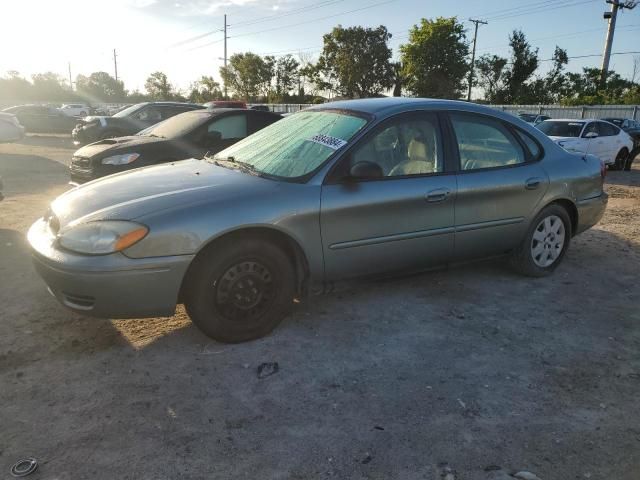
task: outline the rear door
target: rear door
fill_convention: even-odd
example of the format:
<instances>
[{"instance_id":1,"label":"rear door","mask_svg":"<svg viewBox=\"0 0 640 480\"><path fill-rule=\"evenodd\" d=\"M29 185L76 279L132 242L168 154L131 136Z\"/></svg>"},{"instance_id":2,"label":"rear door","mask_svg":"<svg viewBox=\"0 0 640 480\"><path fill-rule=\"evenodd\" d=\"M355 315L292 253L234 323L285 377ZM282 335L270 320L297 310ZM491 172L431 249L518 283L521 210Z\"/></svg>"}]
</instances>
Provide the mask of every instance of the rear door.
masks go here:
<instances>
[{"instance_id":1,"label":"rear door","mask_svg":"<svg viewBox=\"0 0 640 480\"><path fill-rule=\"evenodd\" d=\"M602 153L601 159L605 161L605 163L612 163L614 162L618 152L625 146L622 141L619 128L606 122L599 121L597 124L599 139L601 143Z\"/></svg>"},{"instance_id":2,"label":"rear door","mask_svg":"<svg viewBox=\"0 0 640 480\"><path fill-rule=\"evenodd\" d=\"M331 279L409 270L420 270L433 265L446 263L450 258L453 248L454 205L456 192L455 173L448 171L451 163L442 140L439 118L433 113L421 112L398 115L380 125L346 151L337 167L322 187L320 224L322 236L326 278ZM379 166L382 174L378 177L355 179L347 176L352 166L362 162L370 162Z\"/></svg>"},{"instance_id":3,"label":"rear door","mask_svg":"<svg viewBox=\"0 0 640 480\"><path fill-rule=\"evenodd\" d=\"M452 135L459 158L459 172L457 176L457 195L455 209L455 260L461 260L501 253L515 247L521 240L527 228L529 219L546 191L549 181L546 173L537 161L542 154L541 148L533 138L518 129L492 117L478 114L453 112L449 114Z\"/></svg>"}]
</instances>

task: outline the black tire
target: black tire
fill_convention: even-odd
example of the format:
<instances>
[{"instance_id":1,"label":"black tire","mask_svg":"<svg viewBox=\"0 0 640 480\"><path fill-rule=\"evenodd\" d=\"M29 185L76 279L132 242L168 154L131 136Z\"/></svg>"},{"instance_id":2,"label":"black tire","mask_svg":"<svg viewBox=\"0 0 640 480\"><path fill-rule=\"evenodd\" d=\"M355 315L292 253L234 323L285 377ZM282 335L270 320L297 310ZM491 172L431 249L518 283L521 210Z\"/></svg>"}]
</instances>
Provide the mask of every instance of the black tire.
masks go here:
<instances>
[{"instance_id":1,"label":"black tire","mask_svg":"<svg viewBox=\"0 0 640 480\"><path fill-rule=\"evenodd\" d=\"M629 155L627 162L626 161L625 171L630 171L634 160L636 156L640 155L640 143L639 145L635 147Z\"/></svg>"},{"instance_id":2,"label":"black tire","mask_svg":"<svg viewBox=\"0 0 640 480\"><path fill-rule=\"evenodd\" d=\"M618 153L615 159L615 161L612 167L610 168L613 170L624 170L629 156L629 152L626 148L622 148Z\"/></svg>"},{"instance_id":3,"label":"black tire","mask_svg":"<svg viewBox=\"0 0 640 480\"><path fill-rule=\"evenodd\" d=\"M551 204L543 209L535 218L531 223L523 240L519 247L512 254L511 263L515 270L524 275L535 277L541 277L549 275L554 271L561 262L569 247L570 241L572 234L572 227L571 220L568 213L565 208L557 204ZM564 232L564 241L562 247L557 256L550 265L544 266L539 265L534 257L533 251L534 247L534 234L540 233L538 229L544 220L553 217L558 218L562 221ZM535 240L537 246L539 242Z\"/></svg>"},{"instance_id":4,"label":"black tire","mask_svg":"<svg viewBox=\"0 0 640 480\"><path fill-rule=\"evenodd\" d=\"M210 247L197 257L187 274L184 287L184 302L187 312L195 325L204 333L210 337L221 342L232 343L244 342L265 336L273 330L291 310L295 293L295 271L291 261L284 251L272 243L258 239L235 240Z\"/></svg>"}]
</instances>

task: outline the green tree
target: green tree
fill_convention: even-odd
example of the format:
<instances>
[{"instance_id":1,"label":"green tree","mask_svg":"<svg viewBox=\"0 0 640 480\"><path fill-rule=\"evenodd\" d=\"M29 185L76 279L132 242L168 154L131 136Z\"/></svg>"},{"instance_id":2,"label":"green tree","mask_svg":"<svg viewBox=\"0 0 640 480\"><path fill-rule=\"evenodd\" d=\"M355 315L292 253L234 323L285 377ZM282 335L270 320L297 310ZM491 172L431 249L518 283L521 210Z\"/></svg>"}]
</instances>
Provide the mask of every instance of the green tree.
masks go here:
<instances>
[{"instance_id":1,"label":"green tree","mask_svg":"<svg viewBox=\"0 0 640 480\"><path fill-rule=\"evenodd\" d=\"M166 74L157 70L148 77L145 83L145 89L151 98L157 100L171 100L176 99L178 95L170 82L169 82Z\"/></svg>"},{"instance_id":2,"label":"green tree","mask_svg":"<svg viewBox=\"0 0 640 480\"><path fill-rule=\"evenodd\" d=\"M275 91L278 101L284 100L289 94L293 88L297 85L298 79L298 69L300 65L298 61L291 55L285 55L278 59L275 65Z\"/></svg>"},{"instance_id":3,"label":"green tree","mask_svg":"<svg viewBox=\"0 0 640 480\"><path fill-rule=\"evenodd\" d=\"M638 85L631 82L623 78L614 71L608 71L603 85L600 81L600 69L596 68L584 68L582 73L575 73L571 72L567 74L567 81L566 96L561 99L561 103L568 105L587 105L604 104L633 103L634 96L637 95Z\"/></svg>"},{"instance_id":4,"label":"green tree","mask_svg":"<svg viewBox=\"0 0 640 480\"><path fill-rule=\"evenodd\" d=\"M88 77L80 75L76 78L76 90L80 96L87 99L91 102L108 102L123 101L126 97L127 93L125 89L123 81L118 81L106 72L94 72Z\"/></svg>"},{"instance_id":5,"label":"green tree","mask_svg":"<svg viewBox=\"0 0 640 480\"><path fill-rule=\"evenodd\" d=\"M374 29L361 27L344 28L338 25L329 33L324 35L324 45L322 53L316 65L307 72L320 89L329 89L349 98L364 98L378 95L385 90L392 87L394 78L393 68L390 61L392 53L387 43L392 36L383 25Z\"/></svg>"},{"instance_id":6,"label":"green tree","mask_svg":"<svg viewBox=\"0 0 640 480\"><path fill-rule=\"evenodd\" d=\"M505 99L507 103L537 103L535 96L532 92L531 83L532 78L539 65L538 54L538 49L533 49L527 40L523 32L515 29L509 37L509 44L511 48L511 54L510 67L505 73L505 84L506 86Z\"/></svg>"},{"instance_id":7,"label":"green tree","mask_svg":"<svg viewBox=\"0 0 640 480\"><path fill-rule=\"evenodd\" d=\"M0 77L0 99L18 102L32 99L33 95L33 87L31 83L20 75L18 71L8 71L6 77Z\"/></svg>"},{"instance_id":8,"label":"green tree","mask_svg":"<svg viewBox=\"0 0 640 480\"><path fill-rule=\"evenodd\" d=\"M553 65L551 69L543 79L538 84L541 88L536 92L539 99L539 103L553 104L557 103L566 95L567 81L567 76L564 70L568 62L568 58L567 51L556 45L552 59Z\"/></svg>"},{"instance_id":9,"label":"green tree","mask_svg":"<svg viewBox=\"0 0 640 480\"><path fill-rule=\"evenodd\" d=\"M436 20L422 19L420 25L414 25L409 33L409 43L400 46L402 66L407 89L416 96L439 98L460 98L464 88L465 79L469 70L469 65L466 59L469 53L469 49L463 24L457 21L457 17L447 18L438 17Z\"/></svg>"},{"instance_id":10,"label":"green tree","mask_svg":"<svg viewBox=\"0 0 640 480\"><path fill-rule=\"evenodd\" d=\"M504 79L505 68L507 64L507 59L496 55L483 55L476 60L476 74L475 76L477 84L484 90L484 97L486 101L493 103L501 103L504 99Z\"/></svg>"},{"instance_id":11,"label":"green tree","mask_svg":"<svg viewBox=\"0 0 640 480\"><path fill-rule=\"evenodd\" d=\"M32 99L44 101L64 101L73 98L73 94L64 79L59 75L53 72L46 72L32 75L32 93L33 91Z\"/></svg>"},{"instance_id":12,"label":"green tree","mask_svg":"<svg viewBox=\"0 0 640 480\"><path fill-rule=\"evenodd\" d=\"M203 76L191 85L191 91L189 97L189 101L197 103L202 103L223 98L223 94L220 87L220 83L215 80L212 76Z\"/></svg>"},{"instance_id":13,"label":"green tree","mask_svg":"<svg viewBox=\"0 0 640 480\"><path fill-rule=\"evenodd\" d=\"M230 59L227 67L220 67L220 74L225 85L235 93L235 95L247 101L257 98L264 90L265 84L270 84L272 71L269 64L260 56L250 52L233 54Z\"/></svg>"}]
</instances>

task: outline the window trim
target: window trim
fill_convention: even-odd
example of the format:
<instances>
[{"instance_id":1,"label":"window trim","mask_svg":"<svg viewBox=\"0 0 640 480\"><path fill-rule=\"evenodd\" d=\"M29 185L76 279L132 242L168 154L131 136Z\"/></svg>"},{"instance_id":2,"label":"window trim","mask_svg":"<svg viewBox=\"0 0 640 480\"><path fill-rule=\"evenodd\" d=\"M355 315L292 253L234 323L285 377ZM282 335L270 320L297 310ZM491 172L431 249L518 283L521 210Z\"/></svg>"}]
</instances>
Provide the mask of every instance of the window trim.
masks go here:
<instances>
[{"instance_id":1,"label":"window trim","mask_svg":"<svg viewBox=\"0 0 640 480\"><path fill-rule=\"evenodd\" d=\"M443 126L442 111L436 110L426 110L422 109L402 112L397 113L383 119L369 128L361 137L357 138L349 148L345 150L326 175L323 181L322 185L338 185L399 180L406 179L432 177L455 174L453 168L455 165L451 157L451 152L447 145L448 141ZM361 142L365 142L377 134L390 123L397 121L398 117L404 116L408 117L425 115L425 114L434 116L436 120L436 125L440 138L440 145L443 156L443 171L421 174L386 176L375 178L351 179L337 174L344 163L350 160L354 149L358 148Z\"/></svg>"},{"instance_id":2,"label":"window trim","mask_svg":"<svg viewBox=\"0 0 640 480\"><path fill-rule=\"evenodd\" d=\"M500 118L484 113L472 112L464 110L447 110L445 113L450 135L449 136L451 144L456 160L456 173L461 174L469 174L477 172L481 172L505 169L517 168L541 161L545 157L545 152L540 143L534 137L523 130ZM457 136L451 118L451 114L460 114L486 118L498 123L508 130L522 150L525 157L525 161L520 163L492 167L488 167L469 170L462 169ZM524 142L517 134L514 130L519 130L528 136L537 144L540 149L540 153L537 158L532 155L529 149Z\"/></svg>"}]
</instances>

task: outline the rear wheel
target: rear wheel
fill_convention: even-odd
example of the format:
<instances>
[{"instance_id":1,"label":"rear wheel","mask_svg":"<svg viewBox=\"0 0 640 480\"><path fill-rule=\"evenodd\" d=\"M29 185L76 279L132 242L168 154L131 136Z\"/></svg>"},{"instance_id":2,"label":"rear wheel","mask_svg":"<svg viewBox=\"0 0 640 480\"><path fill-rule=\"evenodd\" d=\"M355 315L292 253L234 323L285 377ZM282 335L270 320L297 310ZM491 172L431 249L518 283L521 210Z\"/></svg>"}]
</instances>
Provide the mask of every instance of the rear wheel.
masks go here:
<instances>
[{"instance_id":1,"label":"rear wheel","mask_svg":"<svg viewBox=\"0 0 640 480\"><path fill-rule=\"evenodd\" d=\"M614 164L610 167L612 170L624 170L629 156L629 153L627 149L623 148L618 153L615 159L615 160Z\"/></svg>"},{"instance_id":2,"label":"rear wheel","mask_svg":"<svg viewBox=\"0 0 640 480\"><path fill-rule=\"evenodd\" d=\"M516 270L525 275L539 277L551 274L562 260L569 246L571 235L571 221L566 209L559 205L553 204L543 209L532 222L522 243L514 252L512 256L512 264Z\"/></svg>"},{"instance_id":3,"label":"rear wheel","mask_svg":"<svg viewBox=\"0 0 640 480\"><path fill-rule=\"evenodd\" d=\"M184 291L185 307L194 324L208 336L222 342L233 343L246 341L261 337L271 332L281 321L292 308L295 289L295 271L289 258L280 248L271 243L256 239L248 239L217 245L207 250L197 259L187 275Z\"/></svg>"}]
</instances>

